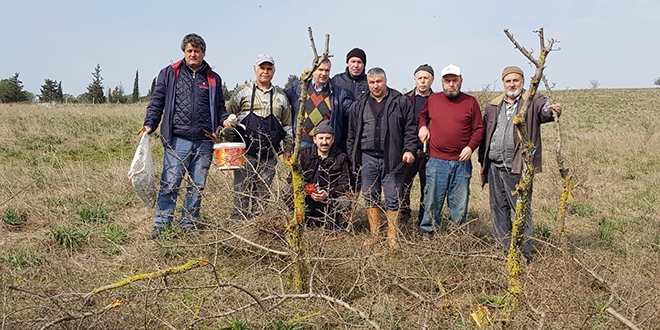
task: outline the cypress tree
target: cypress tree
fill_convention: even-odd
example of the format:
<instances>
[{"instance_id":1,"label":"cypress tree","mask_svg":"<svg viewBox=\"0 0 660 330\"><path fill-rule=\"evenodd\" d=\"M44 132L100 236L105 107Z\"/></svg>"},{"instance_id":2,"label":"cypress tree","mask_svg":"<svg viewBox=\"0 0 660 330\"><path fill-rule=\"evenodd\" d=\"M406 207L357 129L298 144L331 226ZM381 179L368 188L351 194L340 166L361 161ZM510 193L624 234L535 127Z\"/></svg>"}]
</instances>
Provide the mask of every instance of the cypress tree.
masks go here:
<instances>
[{"instance_id":1,"label":"cypress tree","mask_svg":"<svg viewBox=\"0 0 660 330\"><path fill-rule=\"evenodd\" d=\"M97 65L94 70L92 74L93 80L87 88L87 92L89 99L93 100L94 103L106 103L106 98L104 94L104 88L102 84L102 80L100 64L97 63Z\"/></svg>"},{"instance_id":2,"label":"cypress tree","mask_svg":"<svg viewBox=\"0 0 660 330\"><path fill-rule=\"evenodd\" d=\"M139 70L136 70L135 78L134 83L132 97L132 101L133 103L137 103L139 100L139 95L140 97L139 90Z\"/></svg>"}]
</instances>

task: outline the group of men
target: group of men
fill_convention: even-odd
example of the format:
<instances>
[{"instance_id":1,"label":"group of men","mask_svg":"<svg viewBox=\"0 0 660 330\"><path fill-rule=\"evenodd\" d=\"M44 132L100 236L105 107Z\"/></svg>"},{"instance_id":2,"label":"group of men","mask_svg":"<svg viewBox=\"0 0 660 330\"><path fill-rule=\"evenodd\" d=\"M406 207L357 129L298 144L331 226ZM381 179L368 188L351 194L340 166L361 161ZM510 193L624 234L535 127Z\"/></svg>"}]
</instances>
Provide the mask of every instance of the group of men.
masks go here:
<instances>
[{"instance_id":1,"label":"group of men","mask_svg":"<svg viewBox=\"0 0 660 330\"><path fill-rule=\"evenodd\" d=\"M279 155L289 160L293 146L293 129L301 117L301 164L306 185L306 211L310 224L344 226L351 208L348 193L359 191L363 194L371 235L363 244L369 247L380 242L381 212L381 194L384 195L388 247L399 249L398 234L400 221L409 222L412 214L410 196L415 175L420 177L421 195L417 217L421 232L431 235L443 227L442 210L446 200L450 220L460 224L466 222L472 170L471 154L479 147L482 186L488 183L494 233L501 248L507 248L511 229L511 214L515 209L516 196L512 194L522 169L522 159L513 121L526 99L529 104L525 115L529 138L535 145L534 170L540 173L542 150L539 125L553 120L553 112L561 114L561 106L536 93L530 100L523 88L524 72L516 66L506 67L501 74L505 92L487 105L483 114L476 99L461 91L463 77L460 68L450 64L441 70L442 93L434 93L431 87L436 73L429 64L420 65L414 72L415 89L405 94L387 86L386 72L377 66L366 71L366 53L357 47L346 53L346 71L330 78L331 64L329 58L316 67L307 88L309 98L300 104L301 81L294 81L291 87L283 91L272 84L276 61L268 54L258 55L254 67L255 80L237 88L226 105L220 89L221 79L204 60L207 45L199 35L189 34L182 40L183 59L160 70L142 128L151 133L161 124L161 137L165 150L163 169L152 238L159 237L164 227L172 222L179 186L187 173L189 184L179 226L184 230L194 230L200 211L201 195L212 159L213 144L206 133L224 130L239 133L247 142L245 167L234 171L234 197L231 218L235 220L255 217L264 212ZM531 212L528 208L525 234L532 235ZM522 251L527 257L531 251L529 240ZM233 113L239 120L229 120Z\"/></svg>"}]
</instances>

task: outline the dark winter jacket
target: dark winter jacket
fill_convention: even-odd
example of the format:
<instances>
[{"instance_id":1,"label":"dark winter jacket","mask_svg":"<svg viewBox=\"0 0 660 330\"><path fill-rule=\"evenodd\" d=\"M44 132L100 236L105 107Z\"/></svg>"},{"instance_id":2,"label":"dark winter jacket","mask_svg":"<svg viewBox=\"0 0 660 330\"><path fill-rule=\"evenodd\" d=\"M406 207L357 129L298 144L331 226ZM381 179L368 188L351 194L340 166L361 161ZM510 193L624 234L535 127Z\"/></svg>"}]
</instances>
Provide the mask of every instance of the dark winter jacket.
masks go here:
<instances>
[{"instance_id":1,"label":"dark winter jacket","mask_svg":"<svg viewBox=\"0 0 660 330\"><path fill-rule=\"evenodd\" d=\"M413 89L404 94L409 100L411 103L415 118L418 118L419 114L419 112L415 111L416 107L416 102L415 104L416 96L416 88L413 88ZM420 141L418 137L417 148L419 149L423 148L423 144L421 140ZM433 94L434 93L432 89L430 87L429 89L429 96ZM423 105L422 103L420 106L419 104L419 108L420 110Z\"/></svg>"},{"instance_id":2,"label":"dark winter jacket","mask_svg":"<svg viewBox=\"0 0 660 330\"><path fill-rule=\"evenodd\" d=\"M409 99L394 89L388 88L388 94L385 100L384 108L387 124L387 128L385 140L385 148L383 157L386 165L385 173L388 173L401 163L403 154L407 151L415 154L417 149L417 119L414 115L414 111ZM363 132L364 120L363 115L371 96L371 93L364 93L353 104L350 109L349 129L347 142L348 150L348 154L355 170L361 166L361 159L360 140ZM397 173L403 173L406 167L401 167Z\"/></svg>"},{"instance_id":3,"label":"dark winter jacket","mask_svg":"<svg viewBox=\"0 0 660 330\"><path fill-rule=\"evenodd\" d=\"M363 94L368 94L369 92L366 74L364 71L358 76L353 78L349 72L347 67L345 71L332 77L331 81L333 85L338 86L348 91L352 94L352 98L356 100Z\"/></svg>"},{"instance_id":4,"label":"dark winter jacket","mask_svg":"<svg viewBox=\"0 0 660 330\"><path fill-rule=\"evenodd\" d=\"M345 123L347 123L349 115L349 108L353 102L352 95L346 90L329 82L331 107L330 123L335 133L335 146L342 151L346 151L346 135L342 132L347 132L346 128L342 129ZM300 108L300 87L301 83L299 79L293 81L292 86L284 91L291 105L294 131L296 130L298 112Z\"/></svg>"},{"instance_id":5,"label":"dark winter jacket","mask_svg":"<svg viewBox=\"0 0 660 330\"><path fill-rule=\"evenodd\" d=\"M535 94L530 102L525 115L525 119L528 137L534 144L536 149L534 153L533 164L535 173L542 173L542 156L541 129L540 125L544 123L554 121L552 110L546 106L547 98L540 94ZM482 184L487 183L488 169L491 163L488 157L491 141L498 119L505 94L502 94L493 100L486 106L483 119L484 129L484 133L479 150L478 156L481 167ZM522 172L522 157L519 145L520 143L519 138L514 135L515 146L515 150L511 172L518 174ZM516 113L519 112L524 102L518 102ZM527 92L523 90L523 101L529 97ZM514 129L511 134L517 134Z\"/></svg>"},{"instance_id":6,"label":"dark winter jacket","mask_svg":"<svg viewBox=\"0 0 660 330\"><path fill-rule=\"evenodd\" d=\"M333 145L327 158L322 159L318 154L316 145L306 146L300 149L300 160L303 173L304 183L317 183L320 189L327 190L329 198L336 198L348 192L350 187L349 180L349 165L348 156Z\"/></svg>"},{"instance_id":7,"label":"dark winter jacket","mask_svg":"<svg viewBox=\"0 0 660 330\"><path fill-rule=\"evenodd\" d=\"M193 74L191 70L185 66L185 61L181 60L162 69L159 74L149 103L146 110L144 125L152 128L152 133L157 129L162 117L161 132L161 138L164 144L170 144L173 133L173 128L176 122L178 135L193 139L199 138L200 131L203 137L204 129L213 132L228 117L222 92L218 87L223 85L221 79L217 73L213 72L205 61L202 66L202 70ZM180 75L191 74L185 78L190 85L190 89L180 88L178 95L176 86ZM196 116L207 118L208 122L201 125ZM208 115L199 116L201 111L205 111ZM209 98L203 101L199 98Z\"/></svg>"}]
</instances>

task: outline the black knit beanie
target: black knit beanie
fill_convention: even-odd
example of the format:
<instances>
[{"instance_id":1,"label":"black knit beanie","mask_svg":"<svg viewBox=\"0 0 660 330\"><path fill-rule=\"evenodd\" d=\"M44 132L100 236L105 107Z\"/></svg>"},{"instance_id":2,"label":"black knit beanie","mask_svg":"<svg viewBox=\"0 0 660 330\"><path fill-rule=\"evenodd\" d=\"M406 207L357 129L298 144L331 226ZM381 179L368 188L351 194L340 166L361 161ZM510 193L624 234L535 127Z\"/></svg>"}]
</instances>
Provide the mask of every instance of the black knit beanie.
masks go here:
<instances>
[{"instance_id":1,"label":"black knit beanie","mask_svg":"<svg viewBox=\"0 0 660 330\"><path fill-rule=\"evenodd\" d=\"M351 57L356 57L360 58L363 62L366 67L367 60L366 62L366 54L362 49L358 48L355 48L353 49L347 53L346 58L346 60L347 64L349 60Z\"/></svg>"}]
</instances>

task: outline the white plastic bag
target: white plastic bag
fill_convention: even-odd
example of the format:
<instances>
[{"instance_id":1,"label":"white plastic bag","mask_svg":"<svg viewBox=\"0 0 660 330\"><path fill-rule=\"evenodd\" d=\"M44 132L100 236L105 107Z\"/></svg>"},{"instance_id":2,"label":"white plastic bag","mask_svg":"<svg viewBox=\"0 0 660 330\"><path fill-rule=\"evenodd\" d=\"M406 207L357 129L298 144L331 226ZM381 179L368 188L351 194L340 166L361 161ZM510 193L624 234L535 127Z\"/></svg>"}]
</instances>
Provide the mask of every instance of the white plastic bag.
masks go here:
<instances>
[{"instance_id":1,"label":"white plastic bag","mask_svg":"<svg viewBox=\"0 0 660 330\"><path fill-rule=\"evenodd\" d=\"M147 132L143 132L128 173L128 178L141 200L150 207L153 208L155 205L157 197L157 193L152 154L149 142L149 137Z\"/></svg>"}]
</instances>

